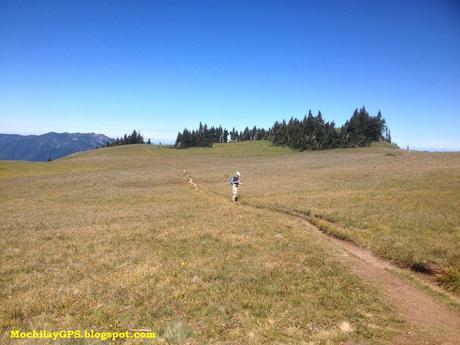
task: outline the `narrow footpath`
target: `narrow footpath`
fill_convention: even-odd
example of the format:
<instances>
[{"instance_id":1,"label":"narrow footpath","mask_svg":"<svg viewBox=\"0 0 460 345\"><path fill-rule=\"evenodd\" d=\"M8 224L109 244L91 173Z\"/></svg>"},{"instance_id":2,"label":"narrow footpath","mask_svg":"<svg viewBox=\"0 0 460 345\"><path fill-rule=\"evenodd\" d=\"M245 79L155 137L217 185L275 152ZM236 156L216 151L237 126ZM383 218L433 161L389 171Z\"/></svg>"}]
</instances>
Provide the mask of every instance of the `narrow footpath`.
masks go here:
<instances>
[{"instance_id":1,"label":"narrow footpath","mask_svg":"<svg viewBox=\"0 0 460 345\"><path fill-rule=\"evenodd\" d=\"M279 210L271 212L279 212L298 219L312 235L323 239L329 242L332 253L340 262L349 268L351 272L368 282L383 292L396 311L409 325L409 332L391 340L388 344L415 345L460 345L460 317L459 313L451 309L446 305L437 301L433 296L417 288L396 274L403 270L374 255L370 252L348 241L338 239L323 232L301 214L289 213ZM196 190L200 189L187 169L182 171L184 175ZM242 207L261 208L256 206L245 203Z\"/></svg>"}]
</instances>

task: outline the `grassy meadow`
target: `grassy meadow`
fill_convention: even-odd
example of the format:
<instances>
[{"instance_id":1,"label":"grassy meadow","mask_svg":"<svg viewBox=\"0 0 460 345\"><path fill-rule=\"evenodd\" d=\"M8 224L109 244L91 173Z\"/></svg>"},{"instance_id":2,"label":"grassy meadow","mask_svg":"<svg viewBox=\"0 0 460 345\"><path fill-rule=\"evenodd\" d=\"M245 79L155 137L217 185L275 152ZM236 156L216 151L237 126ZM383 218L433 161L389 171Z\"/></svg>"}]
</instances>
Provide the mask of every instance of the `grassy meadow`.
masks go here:
<instances>
[{"instance_id":1,"label":"grassy meadow","mask_svg":"<svg viewBox=\"0 0 460 345\"><path fill-rule=\"evenodd\" d=\"M406 330L404 325L380 291L357 278L342 264L328 241L305 230L301 221L270 209L303 212L328 231L352 240L393 261L406 265L433 263L443 268L446 288L458 289L460 222L460 154L407 152L381 146L369 148L300 153L258 142L217 145L212 149L179 150L143 145L122 146L86 152L48 163L0 162L0 231L0 300L1 342L9 345L8 329L95 329L101 331L151 329L161 336L152 343L185 344L379 344ZM241 205L232 205L228 177L237 170L242 172ZM197 192L184 178L181 169L187 169L201 188ZM100 344L96 340L66 341L61 344ZM13 344L36 344L31 340L15 340ZM148 344L135 340L122 342L128 344Z\"/></svg>"},{"instance_id":2,"label":"grassy meadow","mask_svg":"<svg viewBox=\"0 0 460 345\"><path fill-rule=\"evenodd\" d=\"M212 192L224 196L228 196L228 189L224 182L227 174L239 168L244 182L241 189L242 202L262 207L290 212L301 212L322 229L340 238L348 239L401 266L436 274L440 283L446 288L460 295L460 153L432 153L400 150L388 145L376 144L369 148L327 150L314 152L287 152L280 154L279 148L274 148L277 152L269 156L256 152L271 149L268 143L239 143L228 145L225 150L230 150L231 146L251 147L255 155L247 156L209 158L205 165L197 158L190 169L197 176L196 180Z\"/></svg>"}]
</instances>

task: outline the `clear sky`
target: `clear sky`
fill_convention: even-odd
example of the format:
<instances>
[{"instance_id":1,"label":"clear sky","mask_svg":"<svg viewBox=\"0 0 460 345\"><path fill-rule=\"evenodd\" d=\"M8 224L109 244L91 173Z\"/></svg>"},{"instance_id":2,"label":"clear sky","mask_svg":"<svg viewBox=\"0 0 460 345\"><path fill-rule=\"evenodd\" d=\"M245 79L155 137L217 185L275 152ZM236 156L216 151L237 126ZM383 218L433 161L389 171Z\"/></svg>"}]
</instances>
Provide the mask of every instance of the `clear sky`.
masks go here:
<instances>
[{"instance_id":1,"label":"clear sky","mask_svg":"<svg viewBox=\"0 0 460 345\"><path fill-rule=\"evenodd\" d=\"M326 119L341 125L354 109L363 105L374 115L380 110L387 121L394 141L403 147L460 150L460 1L407 1L248 1L96 1L85 0L47 1L0 0L0 133L40 134L50 131L64 132L101 132L111 136L119 136L135 128L155 141L171 142L183 127L196 128L199 122L242 129L246 126L270 127L274 121L293 116L302 117L310 108L315 113L320 109Z\"/></svg>"}]
</instances>

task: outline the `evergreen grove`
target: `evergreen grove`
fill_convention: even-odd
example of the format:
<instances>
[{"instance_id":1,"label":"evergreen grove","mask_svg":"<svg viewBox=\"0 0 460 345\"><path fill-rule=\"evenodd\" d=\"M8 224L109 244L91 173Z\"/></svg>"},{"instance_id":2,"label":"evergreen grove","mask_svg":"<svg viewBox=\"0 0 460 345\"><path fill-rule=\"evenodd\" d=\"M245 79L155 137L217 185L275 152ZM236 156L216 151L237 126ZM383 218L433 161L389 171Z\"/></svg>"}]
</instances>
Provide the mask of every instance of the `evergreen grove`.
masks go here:
<instances>
[{"instance_id":1,"label":"evergreen grove","mask_svg":"<svg viewBox=\"0 0 460 345\"><path fill-rule=\"evenodd\" d=\"M320 111L315 117L310 111L302 120L292 118L288 121L277 122L267 130L255 127L251 129L247 127L239 132L234 128L230 131L221 127L209 127L200 123L199 128L191 131L186 129L178 133L175 145L178 148L201 147L211 147L215 143L224 143L230 141L270 140L276 145L286 146L299 150L317 150L344 147L360 147L369 145L371 142L383 140L391 143L391 134L380 112L375 116L371 116L364 107L356 109L351 117L340 127L336 127L334 122L325 122Z\"/></svg>"},{"instance_id":2,"label":"evergreen grove","mask_svg":"<svg viewBox=\"0 0 460 345\"><path fill-rule=\"evenodd\" d=\"M145 144L144 139L140 132L135 131L134 129L133 131L130 135L124 134L124 136L120 138L117 137L116 139L112 141L108 141L105 146L106 147L116 146L120 145L137 144ZM148 139L147 144L151 144L150 139Z\"/></svg>"},{"instance_id":3,"label":"evergreen grove","mask_svg":"<svg viewBox=\"0 0 460 345\"><path fill-rule=\"evenodd\" d=\"M230 131L221 127L212 127L208 128L206 124L204 125L200 122L198 130L192 130L184 129L182 133L179 132L174 146L179 148L198 147L212 147L212 143L224 143L230 141L237 141L260 140L267 139L269 133L265 129L255 128L250 129L247 127L242 131L239 132L234 128Z\"/></svg>"}]
</instances>

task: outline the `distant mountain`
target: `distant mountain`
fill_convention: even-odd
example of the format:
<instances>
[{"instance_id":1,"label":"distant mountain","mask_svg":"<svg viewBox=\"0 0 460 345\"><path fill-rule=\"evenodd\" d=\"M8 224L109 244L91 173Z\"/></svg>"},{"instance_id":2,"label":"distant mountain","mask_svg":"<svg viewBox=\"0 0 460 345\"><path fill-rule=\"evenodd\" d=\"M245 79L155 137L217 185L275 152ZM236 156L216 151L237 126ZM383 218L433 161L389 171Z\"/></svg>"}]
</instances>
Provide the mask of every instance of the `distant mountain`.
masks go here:
<instances>
[{"instance_id":1,"label":"distant mountain","mask_svg":"<svg viewBox=\"0 0 460 345\"><path fill-rule=\"evenodd\" d=\"M41 161L46 161L50 158L55 159L77 152L92 149L102 146L108 142L114 140L102 134L88 133L60 133L50 132L42 135L27 135L27 136L12 134L0 134L0 160L18 160Z\"/></svg>"}]
</instances>

